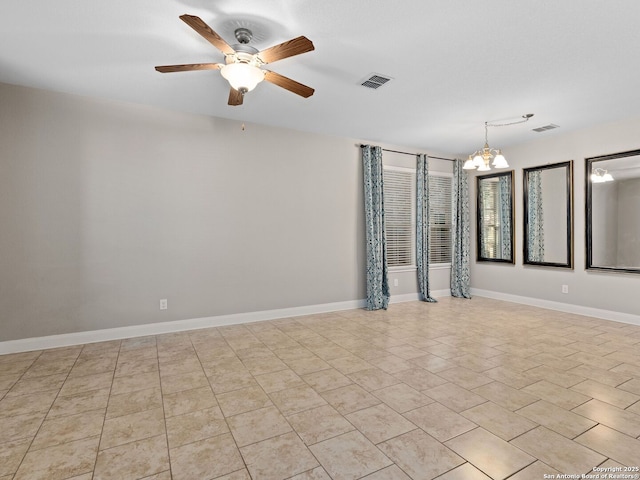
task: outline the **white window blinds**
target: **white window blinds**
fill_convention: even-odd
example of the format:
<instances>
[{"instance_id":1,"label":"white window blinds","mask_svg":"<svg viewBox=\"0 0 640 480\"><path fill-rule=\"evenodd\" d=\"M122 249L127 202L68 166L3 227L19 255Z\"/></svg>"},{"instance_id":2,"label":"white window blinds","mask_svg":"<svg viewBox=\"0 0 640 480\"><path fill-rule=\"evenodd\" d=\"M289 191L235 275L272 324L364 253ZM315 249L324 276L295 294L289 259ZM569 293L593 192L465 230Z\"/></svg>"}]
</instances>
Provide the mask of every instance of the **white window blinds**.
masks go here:
<instances>
[{"instance_id":1,"label":"white window blinds","mask_svg":"<svg viewBox=\"0 0 640 480\"><path fill-rule=\"evenodd\" d=\"M499 190L499 183L496 181L488 181L486 182L481 182L481 187L480 194L482 198L482 208L480 219L483 236L483 242L481 246L481 256L488 258L500 258L500 225Z\"/></svg>"},{"instance_id":2,"label":"white window blinds","mask_svg":"<svg viewBox=\"0 0 640 480\"><path fill-rule=\"evenodd\" d=\"M430 231L429 254L430 264L450 264L452 256L452 177L435 174L429 174L429 225Z\"/></svg>"},{"instance_id":3,"label":"white window blinds","mask_svg":"<svg viewBox=\"0 0 640 480\"><path fill-rule=\"evenodd\" d=\"M415 171L398 167L389 167L385 166L383 171L384 191L385 226L387 253L387 263L389 267L411 267L415 265Z\"/></svg>"},{"instance_id":4,"label":"white window blinds","mask_svg":"<svg viewBox=\"0 0 640 480\"><path fill-rule=\"evenodd\" d=\"M384 193L385 227L387 250L387 263L389 267L398 267L411 268L415 267L416 209L416 174L414 170L408 168L385 166L383 171L384 179ZM430 264L450 264L452 255L452 176L447 174L430 173L429 178L429 221L430 237L429 248Z\"/></svg>"}]
</instances>

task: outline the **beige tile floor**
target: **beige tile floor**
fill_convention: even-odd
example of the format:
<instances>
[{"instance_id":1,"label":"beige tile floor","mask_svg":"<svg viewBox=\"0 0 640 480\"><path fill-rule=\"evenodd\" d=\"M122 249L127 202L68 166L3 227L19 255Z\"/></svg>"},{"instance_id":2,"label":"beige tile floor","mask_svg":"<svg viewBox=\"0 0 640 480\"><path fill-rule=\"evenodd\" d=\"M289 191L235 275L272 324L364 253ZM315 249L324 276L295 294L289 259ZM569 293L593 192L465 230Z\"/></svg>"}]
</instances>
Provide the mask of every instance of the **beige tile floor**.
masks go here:
<instances>
[{"instance_id":1,"label":"beige tile floor","mask_svg":"<svg viewBox=\"0 0 640 480\"><path fill-rule=\"evenodd\" d=\"M591 472L594 467L640 467L640 327L476 297L472 300L442 299L436 305L417 302L391 305L388 311L369 312L358 310L0 356L0 480L113 479L181 480L220 479L373 480L430 479L453 480L496 479L533 480L559 473L576 475Z\"/></svg>"}]
</instances>

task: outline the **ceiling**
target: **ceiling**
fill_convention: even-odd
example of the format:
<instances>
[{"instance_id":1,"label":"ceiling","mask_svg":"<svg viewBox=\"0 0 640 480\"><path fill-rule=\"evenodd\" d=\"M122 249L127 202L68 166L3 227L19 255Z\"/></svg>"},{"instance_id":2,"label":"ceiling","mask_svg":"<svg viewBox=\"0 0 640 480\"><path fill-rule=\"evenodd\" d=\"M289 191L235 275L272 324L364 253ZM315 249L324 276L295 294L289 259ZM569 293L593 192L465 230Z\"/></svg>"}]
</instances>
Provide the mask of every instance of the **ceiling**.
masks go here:
<instances>
[{"instance_id":1,"label":"ceiling","mask_svg":"<svg viewBox=\"0 0 640 480\"><path fill-rule=\"evenodd\" d=\"M3 0L0 21L0 82L150 105L172 109L420 149L458 154L475 150L484 144L484 121L510 121L530 112L536 115L526 124L488 130L491 147L503 147L640 115L640 63L636 60L640 39L640 2L634 0L607 2L600 0L401 0L119 0ZM254 31L253 45L260 50L303 34L314 42L315 51L273 63L268 68L317 89L307 100L265 81L248 94L242 107L227 106L228 85L217 70L161 74L153 69L157 65L224 61L222 54L177 17L183 13L199 16L232 45L234 28L245 25ZM394 78L376 91L358 84L373 72ZM530 129L554 123L561 128L537 134Z\"/></svg>"}]
</instances>

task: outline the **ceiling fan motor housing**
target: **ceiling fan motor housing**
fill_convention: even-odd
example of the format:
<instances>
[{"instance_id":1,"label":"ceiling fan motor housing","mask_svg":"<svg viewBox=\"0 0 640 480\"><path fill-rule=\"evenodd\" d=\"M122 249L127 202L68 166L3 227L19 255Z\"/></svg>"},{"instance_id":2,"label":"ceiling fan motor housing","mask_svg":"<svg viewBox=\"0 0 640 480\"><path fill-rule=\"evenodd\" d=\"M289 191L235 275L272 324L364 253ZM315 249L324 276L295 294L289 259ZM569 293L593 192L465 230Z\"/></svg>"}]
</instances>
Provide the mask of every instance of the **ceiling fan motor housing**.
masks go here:
<instances>
[{"instance_id":1,"label":"ceiling fan motor housing","mask_svg":"<svg viewBox=\"0 0 640 480\"><path fill-rule=\"evenodd\" d=\"M257 60L257 56L258 50L250 46L240 44L242 45L234 45L233 47L236 52L225 57L227 63L230 63L229 60L247 63Z\"/></svg>"},{"instance_id":2,"label":"ceiling fan motor housing","mask_svg":"<svg viewBox=\"0 0 640 480\"><path fill-rule=\"evenodd\" d=\"M235 36L237 40L240 44L249 44L253 36L252 31L247 28L240 27L242 28L237 28L234 32Z\"/></svg>"}]
</instances>

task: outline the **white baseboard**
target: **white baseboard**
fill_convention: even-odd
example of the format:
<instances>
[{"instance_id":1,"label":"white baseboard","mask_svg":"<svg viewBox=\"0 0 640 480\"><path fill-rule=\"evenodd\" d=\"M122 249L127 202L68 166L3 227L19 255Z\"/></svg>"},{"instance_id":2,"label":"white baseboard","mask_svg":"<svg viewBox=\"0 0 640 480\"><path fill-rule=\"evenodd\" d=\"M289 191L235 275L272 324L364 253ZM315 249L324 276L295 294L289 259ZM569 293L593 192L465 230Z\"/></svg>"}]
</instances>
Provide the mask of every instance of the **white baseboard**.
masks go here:
<instances>
[{"instance_id":1,"label":"white baseboard","mask_svg":"<svg viewBox=\"0 0 640 480\"><path fill-rule=\"evenodd\" d=\"M216 316L122 327L21 339L0 342L0 355L5 354L61 347L129 338L224 326L324 313L365 308L365 300L349 301L245 313ZM400 303L420 300L418 294L396 295L390 298L390 303ZM446 290L433 291L431 296L438 297L450 296L450 292Z\"/></svg>"},{"instance_id":2,"label":"white baseboard","mask_svg":"<svg viewBox=\"0 0 640 480\"><path fill-rule=\"evenodd\" d=\"M509 294L498 292L471 288L471 294L473 295L516 303L534 306L547 309L587 316L624 323L636 325L640 325L640 316L637 315L571 304Z\"/></svg>"},{"instance_id":3,"label":"white baseboard","mask_svg":"<svg viewBox=\"0 0 640 480\"><path fill-rule=\"evenodd\" d=\"M5 354L91 343L176 332L262 321L315 314L363 308L365 304L364 300L349 301L315 305L227 315L155 323L64 334L29 338L0 342L0 355Z\"/></svg>"},{"instance_id":4,"label":"white baseboard","mask_svg":"<svg viewBox=\"0 0 640 480\"><path fill-rule=\"evenodd\" d=\"M415 301L419 301L420 299L419 293L412 293L408 294L396 295L391 296L389 304L408 302ZM438 290L434 291L431 291L431 296L435 298L439 298L446 297L450 296L450 290Z\"/></svg>"},{"instance_id":5,"label":"white baseboard","mask_svg":"<svg viewBox=\"0 0 640 480\"><path fill-rule=\"evenodd\" d=\"M392 295L389 300L389 304L403 303L408 302L415 301L419 301L419 294L417 293L412 293L410 294Z\"/></svg>"},{"instance_id":6,"label":"white baseboard","mask_svg":"<svg viewBox=\"0 0 640 480\"><path fill-rule=\"evenodd\" d=\"M431 292L432 297L439 298L445 297L449 297L451 296L451 292L450 289L446 289L442 290L436 290Z\"/></svg>"},{"instance_id":7,"label":"white baseboard","mask_svg":"<svg viewBox=\"0 0 640 480\"><path fill-rule=\"evenodd\" d=\"M152 335L255 322L308 315L364 308L366 300L355 300L334 303L243 313L131 326L22 339L0 342L0 355L5 354L91 343ZM611 320L640 326L640 316L582 306L471 288L472 295L534 306L553 310ZM420 296L416 293L395 295L390 298L390 304L417 301ZM437 290L430 292L434 298L450 297L450 290Z\"/></svg>"}]
</instances>

